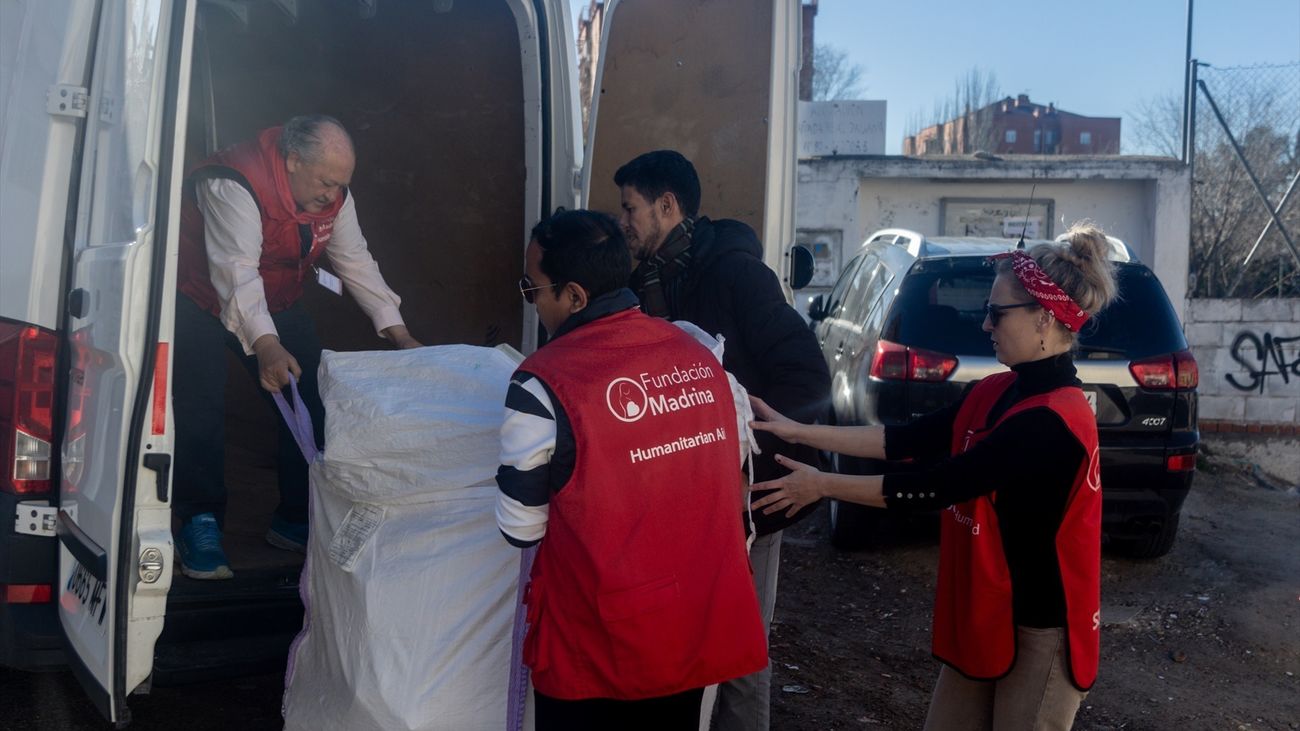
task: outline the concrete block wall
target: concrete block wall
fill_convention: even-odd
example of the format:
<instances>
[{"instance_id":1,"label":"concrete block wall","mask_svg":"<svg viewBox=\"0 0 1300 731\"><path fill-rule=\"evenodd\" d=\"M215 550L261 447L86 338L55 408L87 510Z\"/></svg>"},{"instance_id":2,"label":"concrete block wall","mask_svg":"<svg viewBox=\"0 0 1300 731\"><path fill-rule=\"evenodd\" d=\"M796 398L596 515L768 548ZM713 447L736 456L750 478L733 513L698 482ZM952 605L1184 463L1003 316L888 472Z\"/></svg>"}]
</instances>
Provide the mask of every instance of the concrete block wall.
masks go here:
<instances>
[{"instance_id":1,"label":"concrete block wall","mask_svg":"<svg viewBox=\"0 0 1300 731\"><path fill-rule=\"evenodd\" d=\"M1199 414L1203 431L1241 431L1294 434L1300 433L1300 299L1275 299L1262 300L1224 299L1191 299L1186 302L1184 324L1185 334L1199 367Z\"/></svg>"}]
</instances>

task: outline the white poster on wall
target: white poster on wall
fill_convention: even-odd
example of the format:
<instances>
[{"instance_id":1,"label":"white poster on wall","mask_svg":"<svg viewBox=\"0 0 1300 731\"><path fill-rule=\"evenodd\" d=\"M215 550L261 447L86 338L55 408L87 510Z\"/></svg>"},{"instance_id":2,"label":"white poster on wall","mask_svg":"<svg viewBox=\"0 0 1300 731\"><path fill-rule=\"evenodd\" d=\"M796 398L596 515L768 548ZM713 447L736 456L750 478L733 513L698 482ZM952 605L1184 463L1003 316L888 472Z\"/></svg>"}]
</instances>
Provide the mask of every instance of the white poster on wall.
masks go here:
<instances>
[{"instance_id":1,"label":"white poster on wall","mask_svg":"<svg viewBox=\"0 0 1300 731\"><path fill-rule=\"evenodd\" d=\"M847 101L799 102L797 143L799 158L853 155L883 155L885 151L886 102L882 100L855 100Z\"/></svg>"},{"instance_id":2,"label":"white poster on wall","mask_svg":"<svg viewBox=\"0 0 1300 731\"><path fill-rule=\"evenodd\" d=\"M1019 238L1022 234L1029 239L1038 239L1041 228L1042 218L1037 216L1030 216L1026 218L1008 217L1003 218L1003 231L1002 236L1008 238Z\"/></svg>"},{"instance_id":3,"label":"white poster on wall","mask_svg":"<svg viewBox=\"0 0 1300 731\"><path fill-rule=\"evenodd\" d=\"M1032 202L1028 199L996 198L946 198L940 198L940 231L943 236L1006 238L1019 238L1023 229L1027 239L1051 239L1054 211L1054 199L1035 198Z\"/></svg>"}]
</instances>

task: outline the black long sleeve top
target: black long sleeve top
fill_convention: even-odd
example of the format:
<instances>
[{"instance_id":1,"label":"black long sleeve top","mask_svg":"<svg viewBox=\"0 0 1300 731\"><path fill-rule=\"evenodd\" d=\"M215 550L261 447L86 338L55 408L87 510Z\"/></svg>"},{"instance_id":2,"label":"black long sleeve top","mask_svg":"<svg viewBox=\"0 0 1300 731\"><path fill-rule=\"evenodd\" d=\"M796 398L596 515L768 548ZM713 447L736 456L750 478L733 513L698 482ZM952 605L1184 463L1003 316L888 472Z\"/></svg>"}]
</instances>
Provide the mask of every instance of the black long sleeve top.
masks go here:
<instances>
[{"instance_id":1,"label":"black long sleeve top","mask_svg":"<svg viewBox=\"0 0 1300 731\"><path fill-rule=\"evenodd\" d=\"M887 508L901 510L934 510L996 492L995 508L1012 581L1014 621L1019 625L1039 628L1062 627L1066 625L1066 606L1055 541L1076 474L1087 458L1085 450L1056 413L1046 408L1034 408L1015 414L968 451L952 457L953 425L961 401L906 425L885 427L886 456L890 460L913 459L921 466L918 471L886 474L882 481ZM1018 377L999 400L988 417L991 424L1023 398L1080 383L1070 355L1064 354L1012 367Z\"/></svg>"}]
</instances>

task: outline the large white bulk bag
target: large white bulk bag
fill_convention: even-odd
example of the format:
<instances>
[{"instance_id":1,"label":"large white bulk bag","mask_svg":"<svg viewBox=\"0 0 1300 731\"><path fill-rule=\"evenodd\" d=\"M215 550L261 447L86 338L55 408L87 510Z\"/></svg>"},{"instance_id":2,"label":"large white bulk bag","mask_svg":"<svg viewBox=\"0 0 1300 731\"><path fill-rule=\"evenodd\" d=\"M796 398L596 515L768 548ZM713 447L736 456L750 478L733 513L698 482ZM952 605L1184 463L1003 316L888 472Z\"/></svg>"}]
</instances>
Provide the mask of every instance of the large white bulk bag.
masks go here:
<instances>
[{"instance_id":1,"label":"large white bulk bag","mask_svg":"<svg viewBox=\"0 0 1300 731\"><path fill-rule=\"evenodd\" d=\"M319 378L326 414L326 449L311 467L311 531L301 585L307 614L304 630L292 648L283 709L287 728L296 731L466 731L505 728L520 552L505 542L495 525L496 473L505 393L516 362L498 350L445 345L408 351L324 354Z\"/></svg>"},{"instance_id":2,"label":"large white bulk bag","mask_svg":"<svg viewBox=\"0 0 1300 731\"><path fill-rule=\"evenodd\" d=\"M326 405L325 435L325 463L329 476L329 488L356 500L383 503L418 500L435 491L456 490L494 476L499 462L499 437L505 393L516 362L501 350L462 345L452 345L387 352L326 352L321 363L319 378L322 402Z\"/></svg>"}]
</instances>

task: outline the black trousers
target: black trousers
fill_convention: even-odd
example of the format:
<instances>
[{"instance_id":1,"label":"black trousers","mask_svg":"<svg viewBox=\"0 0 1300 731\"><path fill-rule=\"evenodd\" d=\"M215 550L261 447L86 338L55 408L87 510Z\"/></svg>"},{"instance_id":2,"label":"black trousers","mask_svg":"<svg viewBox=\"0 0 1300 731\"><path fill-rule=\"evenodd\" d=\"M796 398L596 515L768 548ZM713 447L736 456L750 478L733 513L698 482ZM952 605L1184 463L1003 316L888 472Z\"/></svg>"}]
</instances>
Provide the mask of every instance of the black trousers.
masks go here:
<instances>
[{"instance_id":1,"label":"black trousers","mask_svg":"<svg viewBox=\"0 0 1300 731\"><path fill-rule=\"evenodd\" d=\"M536 731L696 731L699 727L704 688L698 688L673 695L634 701L606 699L563 700L547 696L534 690Z\"/></svg>"},{"instance_id":2,"label":"black trousers","mask_svg":"<svg viewBox=\"0 0 1300 731\"><path fill-rule=\"evenodd\" d=\"M236 337L215 317L178 292L173 347L173 407L176 436L173 513L184 520L205 512L214 513L223 527L226 498L224 468L225 448L225 391L228 349L236 353L255 382L259 380L256 356L245 355ZM311 319L299 303L271 316L281 342L303 369L298 388L311 416L318 445L323 435L324 409L318 392L317 377L321 348ZM307 522L307 465L289 430L274 408L271 396L258 383L258 389L272 409L278 424L278 477L280 502L275 512L285 520L297 523Z\"/></svg>"}]
</instances>

